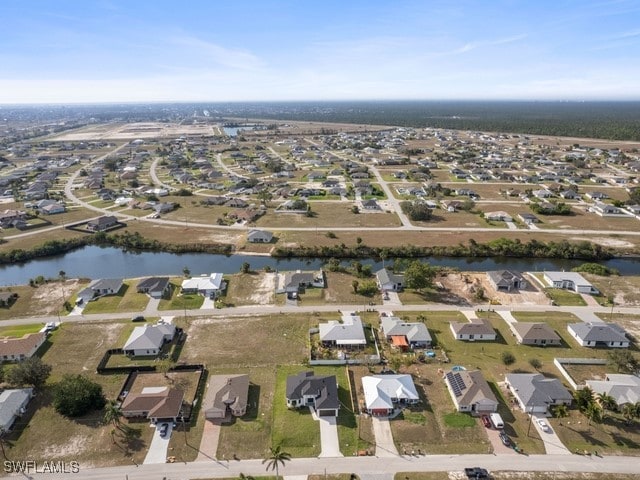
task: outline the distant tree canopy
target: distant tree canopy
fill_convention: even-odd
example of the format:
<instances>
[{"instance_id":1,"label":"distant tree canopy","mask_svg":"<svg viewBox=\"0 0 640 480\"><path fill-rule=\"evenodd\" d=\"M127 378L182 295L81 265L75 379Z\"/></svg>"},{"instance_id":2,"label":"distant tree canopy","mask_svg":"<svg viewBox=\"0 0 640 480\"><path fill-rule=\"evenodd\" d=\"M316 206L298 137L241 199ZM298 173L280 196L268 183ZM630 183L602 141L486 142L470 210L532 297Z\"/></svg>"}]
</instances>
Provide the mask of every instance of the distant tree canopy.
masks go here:
<instances>
[{"instance_id":1,"label":"distant tree canopy","mask_svg":"<svg viewBox=\"0 0 640 480\"><path fill-rule=\"evenodd\" d=\"M428 288L432 286L435 276L436 270L427 263L424 263L420 261L413 261L408 266L404 273L405 285L409 288L420 290L424 288Z\"/></svg>"},{"instance_id":2,"label":"distant tree canopy","mask_svg":"<svg viewBox=\"0 0 640 480\"><path fill-rule=\"evenodd\" d=\"M51 366L42 362L42 361L39 357L33 356L9 368L6 374L6 378L7 382L14 386L22 387L27 386L32 386L36 388L42 387L45 383L51 372Z\"/></svg>"},{"instance_id":3,"label":"distant tree canopy","mask_svg":"<svg viewBox=\"0 0 640 480\"><path fill-rule=\"evenodd\" d=\"M59 383L55 385L54 392L53 405L57 412L64 416L73 417L81 416L93 410L98 410L103 408L106 402L101 385L94 382L82 375L77 374L75 375L65 375Z\"/></svg>"},{"instance_id":4,"label":"distant tree canopy","mask_svg":"<svg viewBox=\"0 0 640 480\"><path fill-rule=\"evenodd\" d=\"M585 273L590 273L596 275L603 276L618 275L619 273L617 270L600 264L594 263L588 262L590 263L584 263L579 266L572 269L572 271L576 272Z\"/></svg>"},{"instance_id":5,"label":"distant tree canopy","mask_svg":"<svg viewBox=\"0 0 640 480\"><path fill-rule=\"evenodd\" d=\"M432 215L432 211L425 203L419 202L404 201L400 203L402 211L408 216L410 220L415 221L427 221L431 219Z\"/></svg>"}]
</instances>

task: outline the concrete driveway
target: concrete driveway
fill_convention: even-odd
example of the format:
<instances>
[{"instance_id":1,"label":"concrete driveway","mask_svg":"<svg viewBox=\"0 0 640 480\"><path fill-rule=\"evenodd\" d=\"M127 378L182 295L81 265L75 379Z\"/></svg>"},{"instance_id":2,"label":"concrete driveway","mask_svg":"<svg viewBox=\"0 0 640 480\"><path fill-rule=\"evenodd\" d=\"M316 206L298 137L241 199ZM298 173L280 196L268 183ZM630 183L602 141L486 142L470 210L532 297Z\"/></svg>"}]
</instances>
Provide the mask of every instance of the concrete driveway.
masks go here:
<instances>
[{"instance_id":1,"label":"concrete driveway","mask_svg":"<svg viewBox=\"0 0 640 480\"><path fill-rule=\"evenodd\" d=\"M549 425L549 431L544 431L536 421L539 418L544 419L548 425L548 422L545 417L541 415L534 415L532 419L532 423L535 427L544 443L546 454L563 454L570 455L571 453L563 444L555 432Z\"/></svg>"},{"instance_id":2,"label":"concrete driveway","mask_svg":"<svg viewBox=\"0 0 640 480\"><path fill-rule=\"evenodd\" d=\"M390 425L388 418L372 417L372 421L373 429L376 441L376 450L375 455L378 457L394 457L398 456L398 452L394 443Z\"/></svg>"},{"instance_id":3,"label":"concrete driveway","mask_svg":"<svg viewBox=\"0 0 640 480\"><path fill-rule=\"evenodd\" d=\"M160 422L156 428L147 454L143 463L148 464L166 463L167 451L172 431L172 424L168 422L168 428L167 433L164 438L160 436Z\"/></svg>"},{"instance_id":4,"label":"concrete driveway","mask_svg":"<svg viewBox=\"0 0 640 480\"><path fill-rule=\"evenodd\" d=\"M386 300L383 296L383 305L402 305L402 303L397 292L389 291L387 292L386 293Z\"/></svg>"},{"instance_id":5,"label":"concrete driveway","mask_svg":"<svg viewBox=\"0 0 640 480\"><path fill-rule=\"evenodd\" d=\"M511 454L518 454L512 447L508 447L504 445L499 437L499 430L485 428L486 433L488 438L491 443L493 449L493 453L498 455Z\"/></svg>"},{"instance_id":6,"label":"concrete driveway","mask_svg":"<svg viewBox=\"0 0 640 480\"><path fill-rule=\"evenodd\" d=\"M321 452L319 457L343 457L343 455L340 451L337 428L337 417L321 417L317 417L320 425L321 443Z\"/></svg>"}]
</instances>

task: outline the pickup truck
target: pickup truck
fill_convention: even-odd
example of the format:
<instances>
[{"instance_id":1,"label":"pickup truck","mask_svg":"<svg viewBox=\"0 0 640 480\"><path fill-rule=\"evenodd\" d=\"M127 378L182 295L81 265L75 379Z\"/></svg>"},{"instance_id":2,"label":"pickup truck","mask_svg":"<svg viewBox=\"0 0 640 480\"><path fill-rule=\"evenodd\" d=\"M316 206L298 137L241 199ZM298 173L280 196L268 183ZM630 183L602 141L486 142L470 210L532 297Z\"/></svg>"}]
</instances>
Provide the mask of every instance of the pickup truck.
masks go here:
<instances>
[{"instance_id":1,"label":"pickup truck","mask_svg":"<svg viewBox=\"0 0 640 480\"><path fill-rule=\"evenodd\" d=\"M473 467L471 468L466 468L465 467L464 472L468 479L486 479L490 478L487 470L483 468L477 467Z\"/></svg>"}]
</instances>

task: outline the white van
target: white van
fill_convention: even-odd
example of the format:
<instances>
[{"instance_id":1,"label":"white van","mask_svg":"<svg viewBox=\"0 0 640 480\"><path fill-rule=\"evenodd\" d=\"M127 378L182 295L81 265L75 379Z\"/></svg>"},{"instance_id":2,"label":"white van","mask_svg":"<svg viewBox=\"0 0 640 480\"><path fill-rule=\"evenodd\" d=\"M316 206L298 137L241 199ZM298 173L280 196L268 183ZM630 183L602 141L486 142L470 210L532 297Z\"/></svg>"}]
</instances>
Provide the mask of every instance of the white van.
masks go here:
<instances>
[{"instance_id":1,"label":"white van","mask_svg":"<svg viewBox=\"0 0 640 480\"><path fill-rule=\"evenodd\" d=\"M499 413L491 413L489 417L494 428L499 429L503 429L504 427L504 423Z\"/></svg>"}]
</instances>

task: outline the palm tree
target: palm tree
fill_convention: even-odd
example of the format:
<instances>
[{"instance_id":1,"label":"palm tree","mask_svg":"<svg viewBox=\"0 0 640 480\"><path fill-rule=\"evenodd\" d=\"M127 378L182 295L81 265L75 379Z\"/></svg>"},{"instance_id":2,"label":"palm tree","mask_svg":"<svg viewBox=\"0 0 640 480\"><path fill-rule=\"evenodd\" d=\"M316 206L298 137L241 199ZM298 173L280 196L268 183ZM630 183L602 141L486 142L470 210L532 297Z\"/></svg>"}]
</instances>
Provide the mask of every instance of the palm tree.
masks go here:
<instances>
[{"instance_id":1,"label":"palm tree","mask_svg":"<svg viewBox=\"0 0 640 480\"><path fill-rule=\"evenodd\" d=\"M116 428L121 429L121 418L123 415L119 404L114 400L110 400L105 407L104 421L107 423L112 423Z\"/></svg>"},{"instance_id":2,"label":"palm tree","mask_svg":"<svg viewBox=\"0 0 640 480\"><path fill-rule=\"evenodd\" d=\"M595 402L589 403L584 412L585 416L589 419L588 425L590 429L592 423L598 423L596 424L602 423L603 419L603 411L602 407Z\"/></svg>"},{"instance_id":3,"label":"palm tree","mask_svg":"<svg viewBox=\"0 0 640 480\"><path fill-rule=\"evenodd\" d=\"M627 424L630 424L632 419L636 417L635 405L633 404L627 403L622 406L621 412Z\"/></svg>"},{"instance_id":4,"label":"palm tree","mask_svg":"<svg viewBox=\"0 0 640 480\"><path fill-rule=\"evenodd\" d=\"M599 393L596 398L599 404L602 408L605 414L609 411L613 411L617 409L617 404L616 400L612 396L605 393Z\"/></svg>"},{"instance_id":5,"label":"palm tree","mask_svg":"<svg viewBox=\"0 0 640 480\"><path fill-rule=\"evenodd\" d=\"M552 412L555 418L561 419L567 417L569 414L567 406L563 404L561 404L554 407L553 406Z\"/></svg>"},{"instance_id":6,"label":"palm tree","mask_svg":"<svg viewBox=\"0 0 640 480\"><path fill-rule=\"evenodd\" d=\"M276 474L276 480L279 478L279 466L281 463L283 467L286 461L291 461L291 456L289 453L282 451L280 445L270 448L270 452L268 456L262 461L263 464L267 463L266 471L275 470Z\"/></svg>"}]
</instances>

